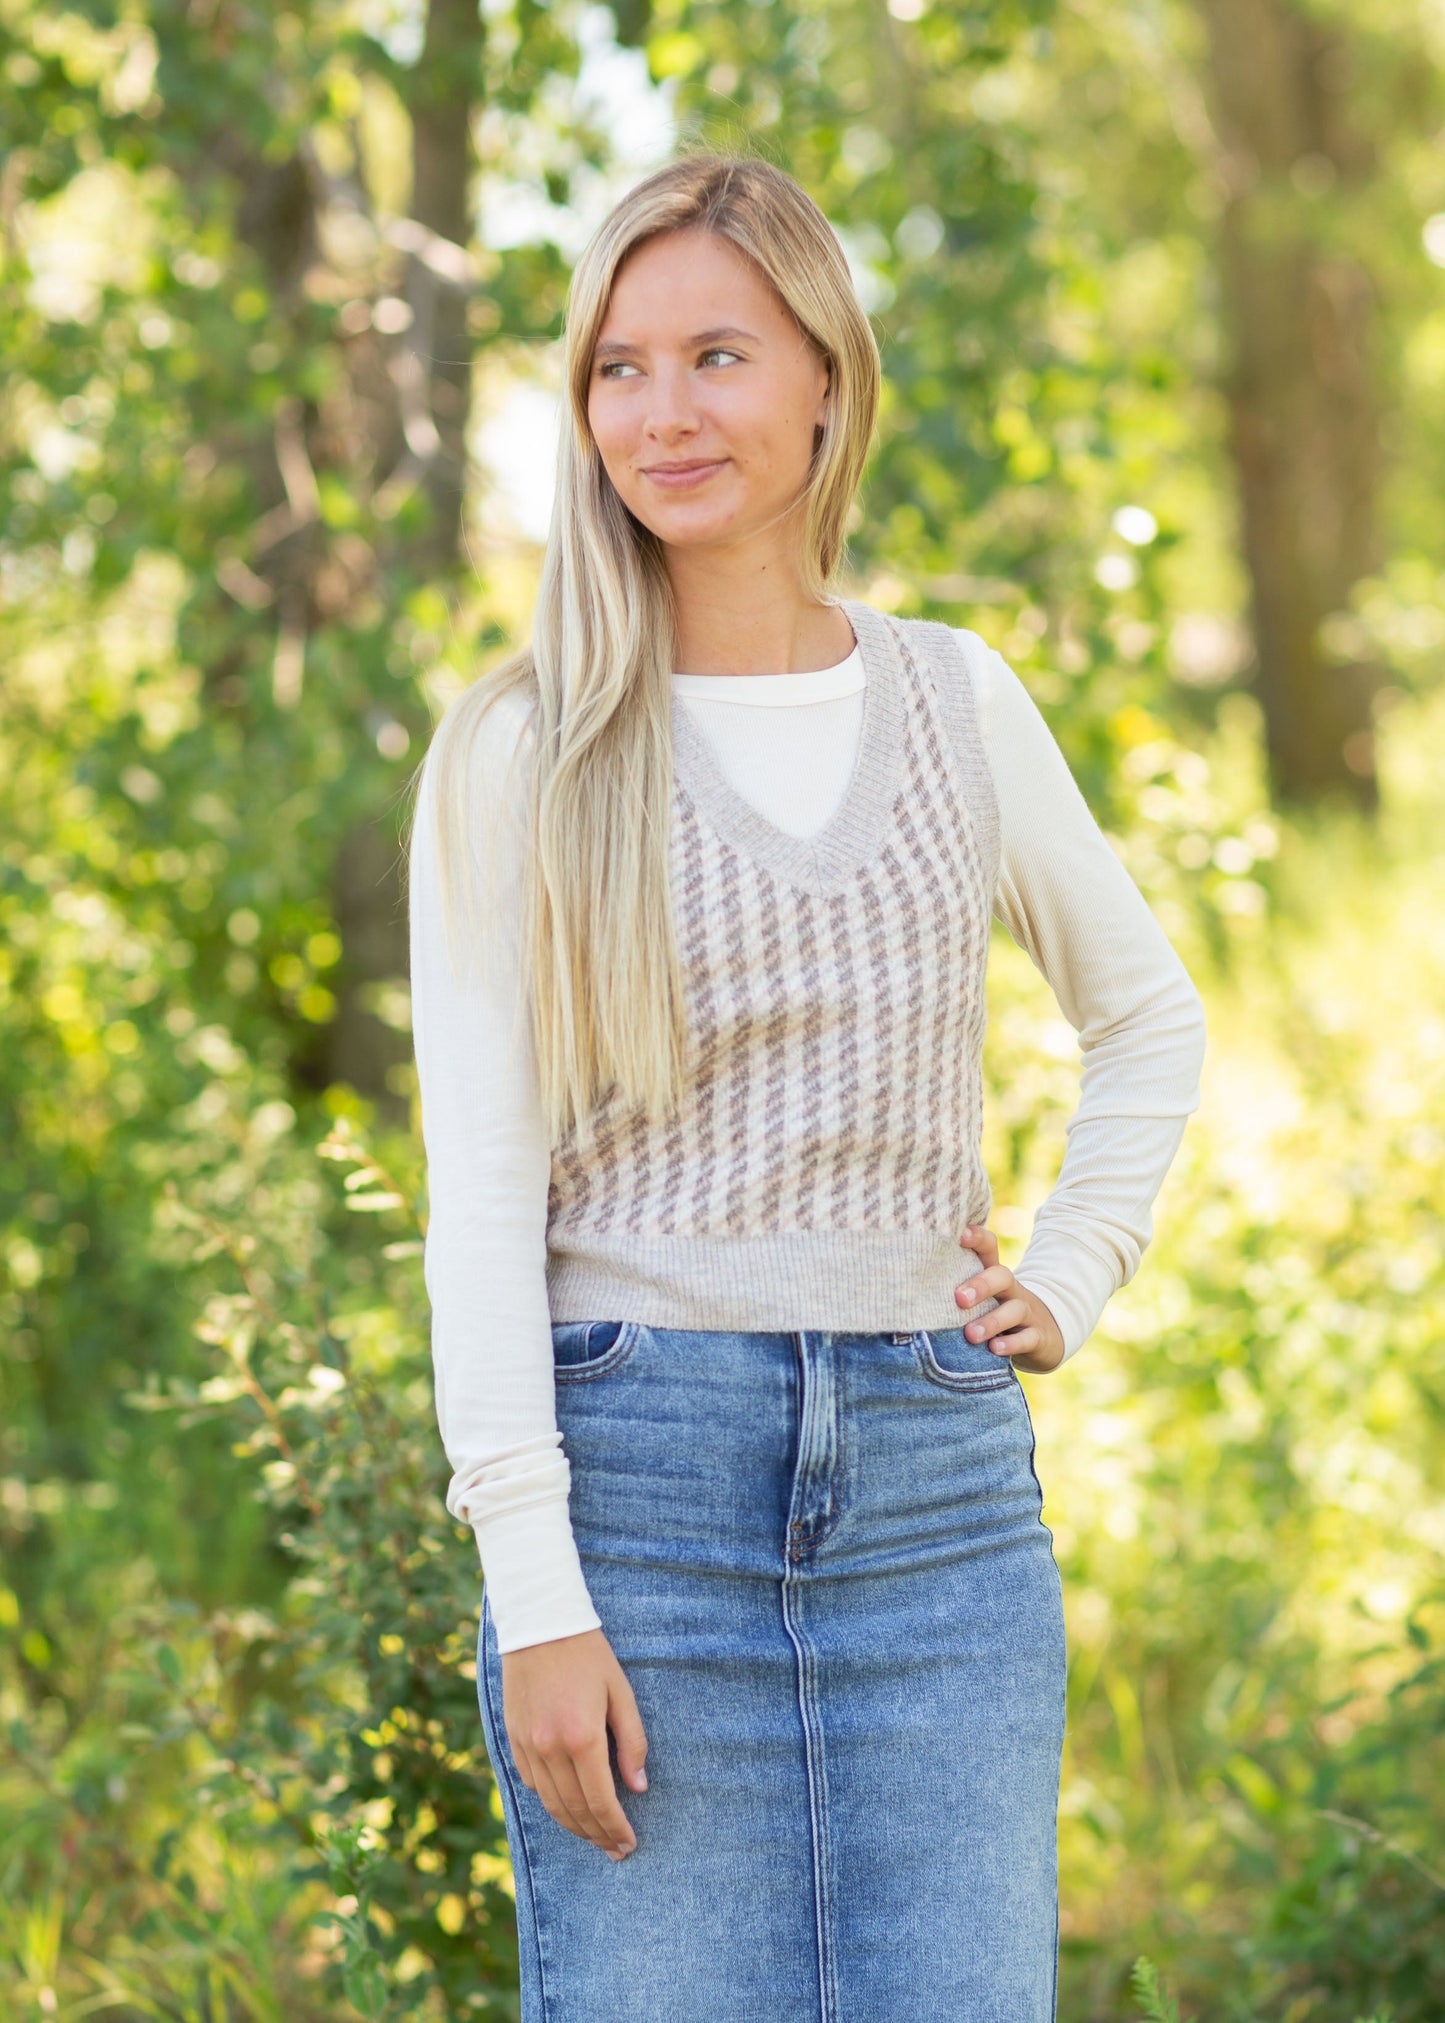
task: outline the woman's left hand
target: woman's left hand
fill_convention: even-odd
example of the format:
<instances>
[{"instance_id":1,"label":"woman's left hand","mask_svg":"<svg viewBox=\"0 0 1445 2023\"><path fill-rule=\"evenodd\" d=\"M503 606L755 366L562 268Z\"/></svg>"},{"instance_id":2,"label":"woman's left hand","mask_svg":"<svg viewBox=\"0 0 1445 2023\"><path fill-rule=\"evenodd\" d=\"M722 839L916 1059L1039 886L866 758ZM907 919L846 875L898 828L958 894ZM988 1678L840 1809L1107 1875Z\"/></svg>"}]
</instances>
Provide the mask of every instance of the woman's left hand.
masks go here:
<instances>
[{"instance_id":1,"label":"woman's left hand","mask_svg":"<svg viewBox=\"0 0 1445 2023\"><path fill-rule=\"evenodd\" d=\"M999 1299L1001 1305L965 1326L967 1339L988 1346L993 1353L1006 1356L1019 1368L1032 1373L1050 1372L1063 1361L1065 1346L1060 1328L1047 1305L1017 1281L1011 1269L999 1262L997 1236L984 1226L968 1225L961 1234L960 1245L977 1253L984 1268L955 1289L955 1297L961 1309L974 1306L991 1295Z\"/></svg>"}]
</instances>

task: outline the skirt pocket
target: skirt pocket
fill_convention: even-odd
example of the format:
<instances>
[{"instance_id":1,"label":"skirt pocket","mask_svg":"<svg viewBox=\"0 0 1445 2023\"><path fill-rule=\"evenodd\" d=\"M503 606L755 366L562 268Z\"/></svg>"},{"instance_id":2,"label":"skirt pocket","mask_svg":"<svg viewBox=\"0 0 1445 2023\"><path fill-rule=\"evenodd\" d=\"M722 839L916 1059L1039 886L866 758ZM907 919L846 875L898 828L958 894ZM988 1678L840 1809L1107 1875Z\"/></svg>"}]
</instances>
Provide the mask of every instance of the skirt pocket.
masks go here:
<instances>
[{"instance_id":1,"label":"skirt pocket","mask_svg":"<svg viewBox=\"0 0 1445 2023\"><path fill-rule=\"evenodd\" d=\"M974 1392L1007 1388L1018 1383L1017 1374L1008 1359L995 1353L984 1343L972 1342L961 1327L917 1332L912 1340L924 1376L932 1383L948 1390Z\"/></svg>"},{"instance_id":2,"label":"skirt pocket","mask_svg":"<svg viewBox=\"0 0 1445 2023\"><path fill-rule=\"evenodd\" d=\"M614 1371L630 1357L636 1347L642 1331L639 1323L610 1321L552 1323L554 1374L557 1383L572 1383L592 1381Z\"/></svg>"}]
</instances>

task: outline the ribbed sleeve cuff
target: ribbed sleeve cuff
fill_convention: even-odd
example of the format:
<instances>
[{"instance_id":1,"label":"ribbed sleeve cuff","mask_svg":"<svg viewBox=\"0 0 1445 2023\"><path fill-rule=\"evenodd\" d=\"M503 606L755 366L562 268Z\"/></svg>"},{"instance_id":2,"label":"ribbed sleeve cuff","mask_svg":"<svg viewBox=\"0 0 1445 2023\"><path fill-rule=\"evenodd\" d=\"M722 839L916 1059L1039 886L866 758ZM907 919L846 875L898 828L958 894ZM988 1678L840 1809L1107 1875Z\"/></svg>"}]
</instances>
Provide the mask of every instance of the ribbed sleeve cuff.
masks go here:
<instances>
[{"instance_id":1,"label":"ribbed sleeve cuff","mask_svg":"<svg viewBox=\"0 0 1445 2023\"><path fill-rule=\"evenodd\" d=\"M1027 1252L1015 1270L1016 1279L1050 1308L1065 1340L1065 1363L1083 1346L1095 1328L1109 1298L1120 1286L1117 1268L1080 1244L1063 1244L1056 1238L1051 1239L1034 1254Z\"/></svg>"},{"instance_id":2,"label":"ribbed sleeve cuff","mask_svg":"<svg viewBox=\"0 0 1445 2023\"><path fill-rule=\"evenodd\" d=\"M548 1500L487 1517L474 1527L499 1651L506 1652L602 1627L585 1582L565 1500Z\"/></svg>"}]
</instances>

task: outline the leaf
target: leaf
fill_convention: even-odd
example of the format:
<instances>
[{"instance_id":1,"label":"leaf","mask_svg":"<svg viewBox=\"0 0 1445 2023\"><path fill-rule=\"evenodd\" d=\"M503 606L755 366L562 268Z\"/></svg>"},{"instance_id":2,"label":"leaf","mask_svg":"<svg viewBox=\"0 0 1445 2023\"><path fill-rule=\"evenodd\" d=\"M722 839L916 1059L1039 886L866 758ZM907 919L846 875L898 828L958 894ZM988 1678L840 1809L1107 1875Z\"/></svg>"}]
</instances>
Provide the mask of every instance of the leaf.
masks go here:
<instances>
[{"instance_id":1,"label":"leaf","mask_svg":"<svg viewBox=\"0 0 1445 2023\"><path fill-rule=\"evenodd\" d=\"M156 1648L156 1660L158 1667L165 1678L172 1687L179 1689L182 1683L183 1673L180 1659L174 1648L168 1643L163 1643Z\"/></svg>"},{"instance_id":2,"label":"leaf","mask_svg":"<svg viewBox=\"0 0 1445 2023\"><path fill-rule=\"evenodd\" d=\"M204 1381L199 1387L199 1397L209 1402L227 1403L247 1394L247 1386L242 1379L232 1376L218 1376Z\"/></svg>"},{"instance_id":3,"label":"leaf","mask_svg":"<svg viewBox=\"0 0 1445 2023\"><path fill-rule=\"evenodd\" d=\"M1279 1812L1280 1797L1277 1787L1264 1769L1255 1760L1237 1751L1230 1754L1223 1767L1226 1774L1249 1805L1258 1812L1268 1814Z\"/></svg>"},{"instance_id":4,"label":"leaf","mask_svg":"<svg viewBox=\"0 0 1445 2023\"><path fill-rule=\"evenodd\" d=\"M1141 2023L1180 2023L1178 2004L1168 1993L1155 1966L1145 1955L1136 1960L1131 1977L1135 1992L1142 2004Z\"/></svg>"},{"instance_id":5,"label":"leaf","mask_svg":"<svg viewBox=\"0 0 1445 2023\"><path fill-rule=\"evenodd\" d=\"M378 2017L384 2012L387 2002L385 1983L378 1963L373 1958L348 1966L342 1979L347 1997L358 2011L365 2017Z\"/></svg>"}]
</instances>

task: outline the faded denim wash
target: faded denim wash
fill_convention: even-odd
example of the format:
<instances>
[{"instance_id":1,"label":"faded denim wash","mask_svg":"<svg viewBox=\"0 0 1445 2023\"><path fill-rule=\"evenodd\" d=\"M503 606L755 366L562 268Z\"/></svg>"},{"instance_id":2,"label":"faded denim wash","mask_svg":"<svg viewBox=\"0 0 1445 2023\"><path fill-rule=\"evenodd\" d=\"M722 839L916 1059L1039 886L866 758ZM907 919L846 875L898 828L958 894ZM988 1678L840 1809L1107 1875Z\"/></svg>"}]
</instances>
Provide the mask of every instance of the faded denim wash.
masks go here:
<instances>
[{"instance_id":1,"label":"faded denim wash","mask_svg":"<svg viewBox=\"0 0 1445 2023\"><path fill-rule=\"evenodd\" d=\"M555 1324L557 1411L572 1469L571 1515L594 1605L636 1695L649 1740L647 1793L618 1792L639 1844L621 1863L559 1826L518 1778L503 1731L501 1662L484 1600L477 1679L487 1745L497 1771L515 1874L524 2023L1054 2023L1058 1953L1056 1816L1064 1715L1065 1649L1060 1582L1033 1464L1033 1431L1023 1389L1010 1364L955 1329L907 1334L671 1331L627 1321Z\"/></svg>"}]
</instances>

